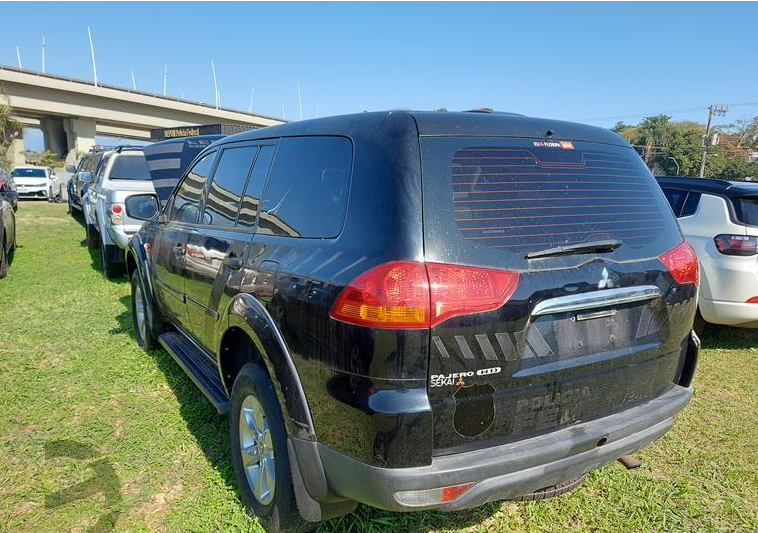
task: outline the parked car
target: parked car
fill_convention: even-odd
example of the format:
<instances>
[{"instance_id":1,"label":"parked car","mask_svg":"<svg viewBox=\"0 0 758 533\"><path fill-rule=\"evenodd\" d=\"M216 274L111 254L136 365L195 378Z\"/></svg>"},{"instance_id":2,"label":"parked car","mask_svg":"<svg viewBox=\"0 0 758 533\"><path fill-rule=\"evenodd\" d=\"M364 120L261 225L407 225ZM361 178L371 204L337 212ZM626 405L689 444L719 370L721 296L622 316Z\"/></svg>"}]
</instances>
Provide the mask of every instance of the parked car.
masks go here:
<instances>
[{"instance_id":1,"label":"parked car","mask_svg":"<svg viewBox=\"0 0 758 533\"><path fill-rule=\"evenodd\" d=\"M113 151L105 153L97 174L91 183L83 182L89 186L83 197L87 243L90 248L100 248L101 265L104 276L111 278L121 271L123 263L123 252L131 236L139 229L143 221L132 219L124 210L124 200L129 196L153 192L150 174L142 148L133 148L119 147Z\"/></svg>"},{"instance_id":2,"label":"parked car","mask_svg":"<svg viewBox=\"0 0 758 533\"><path fill-rule=\"evenodd\" d=\"M16 247L16 228L15 213L13 207L7 200L3 194L0 194L0 279L7 277L9 267L8 254L14 251Z\"/></svg>"},{"instance_id":3,"label":"parked car","mask_svg":"<svg viewBox=\"0 0 758 533\"><path fill-rule=\"evenodd\" d=\"M26 165L14 167L11 172L11 176L14 180L19 197L29 199L46 199L49 201L56 201L61 199L63 187L62 180L59 176L57 176L52 168L41 166Z\"/></svg>"},{"instance_id":4,"label":"parked car","mask_svg":"<svg viewBox=\"0 0 758 533\"><path fill-rule=\"evenodd\" d=\"M353 510L358 502L393 511L466 509L494 500L543 498L571 490L589 471L636 451L667 432L688 400L700 342L692 332L699 267L654 179L626 140L606 129L500 113L424 113L384 112L325 118L254 130L219 140L201 153L157 216L157 202L141 213L148 221L130 241L127 257L137 342L146 349L161 343L221 413L229 413L232 459L242 500L269 531L294 531Z\"/></svg>"},{"instance_id":5,"label":"parked car","mask_svg":"<svg viewBox=\"0 0 758 533\"><path fill-rule=\"evenodd\" d=\"M68 212L73 215L83 215L83 206L82 199L86 190L86 181L91 181L91 177L97 175L101 163L102 163L105 153L113 149L113 147L107 147L100 145L96 145L86 154L80 159L78 165L67 165L65 170L71 174L67 184ZM90 178L86 178L86 173L90 174Z\"/></svg>"},{"instance_id":6,"label":"parked car","mask_svg":"<svg viewBox=\"0 0 758 533\"><path fill-rule=\"evenodd\" d=\"M0 171L0 193L11 205L14 212L18 210L18 193L13 178L5 173L1 168Z\"/></svg>"},{"instance_id":7,"label":"parked car","mask_svg":"<svg viewBox=\"0 0 758 533\"><path fill-rule=\"evenodd\" d=\"M100 247L102 268L106 277L111 277L122 270L124 259L124 252L129 240L142 224L143 220L134 218L132 214L139 214L144 207L150 208L155 199L165 201L178 182L183 172L201 150L222 136L215 135L174 139L152 144L142 148L119 148L111 152L106 152L96 180L91 186L87 198L85 213L88 244Z\"/></svg>"},{"instance_id":8,"label":"parked car","mask_svg":"<svg viewBox=\"0 0 758 533\"><path fill-rule=\"evenodd\" d=\"M658 177L658 181L672 208L686 239L697 253L701 268L701 279L696 330L702 330L707 323L753 328L758 327L758 270L756 261L758 253L758 183L734 182L710 178Z\"/></svg>"}]
</instances>

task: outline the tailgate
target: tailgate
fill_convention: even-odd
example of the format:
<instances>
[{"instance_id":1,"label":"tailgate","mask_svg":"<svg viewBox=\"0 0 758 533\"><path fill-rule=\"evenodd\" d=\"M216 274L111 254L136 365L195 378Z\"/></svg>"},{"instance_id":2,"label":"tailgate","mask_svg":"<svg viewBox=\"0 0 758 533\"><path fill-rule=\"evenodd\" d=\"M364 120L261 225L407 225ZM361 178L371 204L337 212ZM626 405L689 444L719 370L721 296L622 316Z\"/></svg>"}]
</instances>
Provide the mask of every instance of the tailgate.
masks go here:
<instances>
[{"instance_id":1,"label":"tailgate","mask_svg":"<svg viewBox=\"0 0 758 533\"><path fill-rule=\"evenodd\" d=\"M532 436L616 412L665 392L676 382L695 307L696 286L678 285L657 257L682 239L663 194L636 154L629 148L580 142L506 138L462 138L440 137L422 139L425 247L426 261L518 271L518 287L505 305L495 310L453 317L432 328L428 392L434 415L434 448L437 455ZM605 239L619 241L622 245L605 253L581 253L527 260L529 252Z\"/></svg>"}]
</instances>

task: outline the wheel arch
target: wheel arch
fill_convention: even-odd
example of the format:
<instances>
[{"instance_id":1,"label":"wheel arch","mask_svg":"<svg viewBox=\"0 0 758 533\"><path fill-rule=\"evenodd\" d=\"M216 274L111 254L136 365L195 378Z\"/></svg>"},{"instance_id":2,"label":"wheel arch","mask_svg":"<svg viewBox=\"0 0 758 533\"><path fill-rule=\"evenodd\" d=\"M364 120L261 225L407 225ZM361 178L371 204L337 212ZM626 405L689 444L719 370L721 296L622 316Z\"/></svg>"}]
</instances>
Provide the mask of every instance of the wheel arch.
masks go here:
<instances>
[{"instance_id":1,"label":"wheel arch","mask_svg":"<svg viewBox=\"0 0 758 533\"><path fill-rule=\"evenodd\" d=\"M229 394L237 373L242 366L248 362L256 362L264 367L271 378L285 418L288 433L294 437L307 440L315 440L315 431L307 401L297 370L280 332L262 303L250 294L238 294L232 300L220 322L226 325L226 329L220 337L217 352L219 371L223 383Z\"/></svg>"}]
</instances>

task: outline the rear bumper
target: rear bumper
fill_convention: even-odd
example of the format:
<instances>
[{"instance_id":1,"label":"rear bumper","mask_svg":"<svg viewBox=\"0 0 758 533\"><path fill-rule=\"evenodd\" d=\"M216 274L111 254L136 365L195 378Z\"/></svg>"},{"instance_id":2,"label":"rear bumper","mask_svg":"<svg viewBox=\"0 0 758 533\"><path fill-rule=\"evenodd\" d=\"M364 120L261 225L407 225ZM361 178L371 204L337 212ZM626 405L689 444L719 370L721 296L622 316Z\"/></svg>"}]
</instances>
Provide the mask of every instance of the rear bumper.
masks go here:
<instances>
[{"instance_id":1,"label":"rear bumper","mask_svg":"<svg viewBox=\"0 0 758 533\"><path fill-rule=\"evenodd\" d=\"M741 327L754 328L758 328L758 304L751 304L736 302L731 302L712 300L701 298L699 302L699 308L702 315L705 320L710 323Z\"/></svg>"},{"instance_id":2,"label":"rear bumper","mask_svg":"<svg viewBox=\"0 0 758 533\"><path fill-rule=\"evenodd\" d=\"M110 239L115 245L124 250L128 247L129 241L135 233L139 230L139 226L126 225L106 225L107 232Z\"/></svg>"},{"instance_id":3,"label":"rear bumper","mask_svg":"<svg viewBox=\"0 0 758 533\"><path fill-rule=\"evenodd\" d=\"M513 498L574 479L589 471L603 466L627 454L633 453L666 433L673 425L673 418L690 400L693 390L688 387L675 386L656 398L618 413L536 437L502 445L458 454L436 457L429 466L396 469L373 467L319 444L318 453L330 492L340 497L393 511L414 511L426 508L437 508L448 511L470 508L492 501ZM395 497L398 491L431 489L470 482L476 483L472 488L451 502L426 506L410 506L402 503ZM301 465L307 458L297 457Z\"/></svg>"}]
</instances>

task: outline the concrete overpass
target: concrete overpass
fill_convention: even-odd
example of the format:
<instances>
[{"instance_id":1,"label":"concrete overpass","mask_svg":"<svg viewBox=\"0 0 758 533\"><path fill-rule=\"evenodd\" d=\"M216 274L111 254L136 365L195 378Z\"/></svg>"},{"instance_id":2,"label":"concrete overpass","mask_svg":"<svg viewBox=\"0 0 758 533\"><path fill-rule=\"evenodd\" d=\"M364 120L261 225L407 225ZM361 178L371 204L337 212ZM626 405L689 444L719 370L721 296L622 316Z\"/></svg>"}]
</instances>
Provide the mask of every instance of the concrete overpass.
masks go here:
<instances>
[{"instance_id":1,"label":"concrete overpass","mask_svg":"<svg viewBox=\"0 0 758 533\"><path fill-rule=\"evenodd\" d=\"M93 82L47 74L0 65L0 85L5 88L15 117L27 127L37 127L42 130L46 149L54 151L69 163L73 163L81 152L87 152L94 145L95 134L145 140L149 140L150 129L209 124L240 124L260 127L284 123L278 119L227 108L216 109L213 105L149 93ZM23 137L14 141L10 155L15 164L23 163Z\"/></svg>"}]
</instances>

